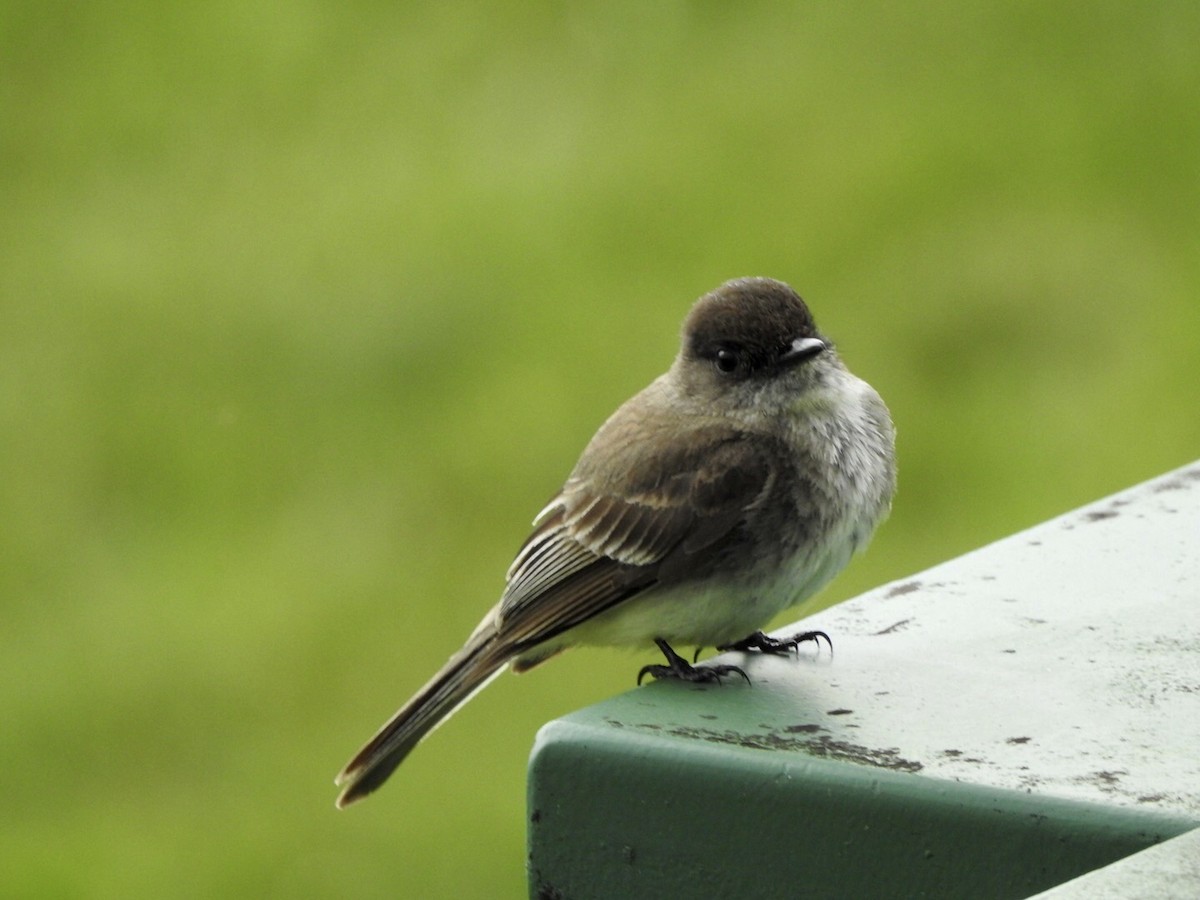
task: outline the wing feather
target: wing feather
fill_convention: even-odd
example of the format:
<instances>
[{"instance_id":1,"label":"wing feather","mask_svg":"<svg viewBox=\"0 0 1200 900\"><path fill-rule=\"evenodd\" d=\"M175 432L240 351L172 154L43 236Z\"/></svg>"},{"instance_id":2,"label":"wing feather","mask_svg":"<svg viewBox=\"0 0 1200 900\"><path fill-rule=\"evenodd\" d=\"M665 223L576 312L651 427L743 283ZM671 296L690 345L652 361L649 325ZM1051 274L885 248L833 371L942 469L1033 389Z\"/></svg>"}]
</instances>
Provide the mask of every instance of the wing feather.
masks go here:
<instances>
[{"instance_id":1,"label":"wing feather","mask_svg":"<svg viewBox=\"0 0 1200 900\"><path fill-rule=\"evenodd\" d=\"M659 449L660 465L650 475L633 465L599 465L587 455L557 497L539 514L535 528L509 568L507 588L501 600L497 624L506 640L515 648L532 648L655 584L665 561L673 573L686 568L686 561L730 535L752 512L775 477L779 457L765 450L761 437L753 439L735 429L713 427Z\"/></svg>"}]
</instances>

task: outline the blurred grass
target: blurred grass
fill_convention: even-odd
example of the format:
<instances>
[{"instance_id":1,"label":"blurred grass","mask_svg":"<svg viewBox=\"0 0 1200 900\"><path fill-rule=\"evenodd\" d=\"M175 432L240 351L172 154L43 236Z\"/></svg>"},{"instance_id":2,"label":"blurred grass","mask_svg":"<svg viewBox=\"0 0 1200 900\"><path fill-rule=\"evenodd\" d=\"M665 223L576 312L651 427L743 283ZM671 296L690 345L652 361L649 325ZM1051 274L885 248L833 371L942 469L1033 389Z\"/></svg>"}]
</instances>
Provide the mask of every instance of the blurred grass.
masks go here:
<instances>
[{"instance_id":1,"label":"blurred grass","mask_svg":"<svg viewBox=\"0 0 1200 900\"><path fill-rule=\"evenodd\" d=\"M795 284L855 370L886 395L900 429L901 495L875 546L826 592L829 603L909 573L1200 456L1195 378L1200 370L1200 13L1192 3L1034 3L804 6L712 3L453 6L313 3L8 3L0 14L0 704L0 764L9 777L0 814L0 892L14 896L518 896L523 892L524 757L540 722L631 686L637 657L582 650L520 679L504 677L417 753L383 794L349 813L334 813L331 777L358 743L453 650L496 596L512 551L593 430L618 403L667 366L691 299L730 276L767 273Z\"/></svg>"}]
</instances>

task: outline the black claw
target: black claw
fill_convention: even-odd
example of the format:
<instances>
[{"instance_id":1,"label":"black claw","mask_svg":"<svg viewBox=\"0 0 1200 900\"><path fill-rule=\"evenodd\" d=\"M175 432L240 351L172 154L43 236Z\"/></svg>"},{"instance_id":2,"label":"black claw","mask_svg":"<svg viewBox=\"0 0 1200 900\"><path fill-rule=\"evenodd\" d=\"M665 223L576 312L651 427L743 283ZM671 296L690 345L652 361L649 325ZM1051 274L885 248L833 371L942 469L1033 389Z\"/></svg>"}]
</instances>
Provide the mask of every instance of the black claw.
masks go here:
<instances>
[{"instance_id":1,"label":"black claw","mask_svg":"<svg viewBox=\"0 0 1200 900\"><path fill-rule=\"evenodd\" d=\"M669 672L669 668L661 665L645 665L639 672L636 683L640 686L645 676L649 674L656 678L662 677L665 672Z\"/></svg>"},{"instance_id":2,"label":"black claw","mask_svg":"<svg viewBox=\"0 0 1200 900\"><path fill-rule=\"evenodd\" d=\"M658 664L646 665L639 671L637 682L639 686L646 675L650 675L656 679L665 678L672 678L692 683L721 683L722 676L733 674L739 675L749 684L751 683L747 674L739 667L731 665L693 666L681 657L663 639L655 639L656 644L667 659L667 665Z\"/></svg>"},{"instance_id":3,"label":"black claw","mask_svg":"<svg viewBox=\"0 0 1200 900\"><path fill-rule=\"evenodd\" d=\"M781 639L771 637L759 631L739 641L718 647L720 651L744 651L756 650L763 653L776 655L797 652L801 643L812 641L818 645L823 638L832 654L832 641L824 631L810 631L798 633L788 638Z\"/></svg>"},{"instance_id":4,"label":"black claw","mask_svg":"<svg viewBox=\"0 0 1200 900\"><path fill-rule=\"evenodd\" d=\"M748 686L752 684L747 674L738 666L723 664L696 668L694 671L701 673L713 673L713 678L717 683L721 683L721 675L735 674L743 678Z\"/></svg>"}]
</instances>

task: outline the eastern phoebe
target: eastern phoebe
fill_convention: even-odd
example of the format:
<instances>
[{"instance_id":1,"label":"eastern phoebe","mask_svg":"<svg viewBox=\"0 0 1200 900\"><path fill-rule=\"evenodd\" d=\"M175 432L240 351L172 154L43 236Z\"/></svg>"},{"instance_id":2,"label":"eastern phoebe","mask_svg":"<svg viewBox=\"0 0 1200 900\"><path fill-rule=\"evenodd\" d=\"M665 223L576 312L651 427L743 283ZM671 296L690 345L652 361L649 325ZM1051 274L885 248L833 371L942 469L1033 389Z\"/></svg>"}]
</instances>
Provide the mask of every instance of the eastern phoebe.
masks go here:
<instances>
[{"instance_id":1,"label":"eastern phoebe","mask_svg":"<svg viewBox=\"0 0 1200 900\"><path fill-rule=\"evenodd\" d=\"M575 644L660 647L668 662L643 668L640 674L707 682L741 670L733 666L692 666L673 651L672 643L781 653L824 634L805 632L785 641L768 638L758 631L778 613L811 597L843 568L887 515L895 484L894 431L887 408L874 389L850 373L817 328L805 303L788 285L770 279L748 278L728 282L697 301L684 322L680 351L670 369L618 409L594 436L561 490L541 512L510 568L503 596L444 667L380 729L337 777L342 808L376 790L427 734L509 664L520 673Z\"/></svg>"}]
</instances>

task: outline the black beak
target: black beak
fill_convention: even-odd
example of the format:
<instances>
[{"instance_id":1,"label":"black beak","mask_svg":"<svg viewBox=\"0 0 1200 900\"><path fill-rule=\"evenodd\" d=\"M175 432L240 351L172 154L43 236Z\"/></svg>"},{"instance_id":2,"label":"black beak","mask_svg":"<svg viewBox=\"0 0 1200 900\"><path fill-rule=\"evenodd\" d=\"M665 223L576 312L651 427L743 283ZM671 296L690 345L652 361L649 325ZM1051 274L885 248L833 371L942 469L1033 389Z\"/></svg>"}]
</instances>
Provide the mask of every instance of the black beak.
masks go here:
<instances>
[{"instance_id":1,"label":"black beak","mask_svg":"<svg viewBox=\"0 0 1200 900\"><path fill-rule=\"evenodd\" d=\"M780 355L779 362L784 365L789 366L797 364L811 358L828 349L828 345L824 340L814 337L807 337L794 340L788 349Z\"/></svg>"}]
</instances>

